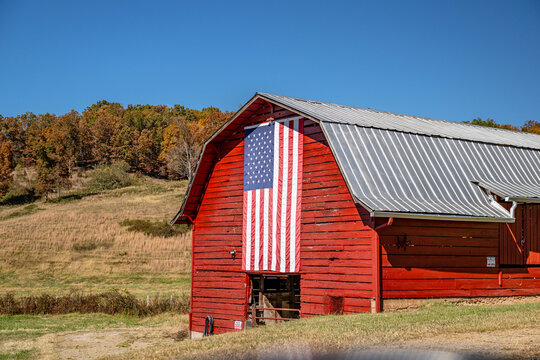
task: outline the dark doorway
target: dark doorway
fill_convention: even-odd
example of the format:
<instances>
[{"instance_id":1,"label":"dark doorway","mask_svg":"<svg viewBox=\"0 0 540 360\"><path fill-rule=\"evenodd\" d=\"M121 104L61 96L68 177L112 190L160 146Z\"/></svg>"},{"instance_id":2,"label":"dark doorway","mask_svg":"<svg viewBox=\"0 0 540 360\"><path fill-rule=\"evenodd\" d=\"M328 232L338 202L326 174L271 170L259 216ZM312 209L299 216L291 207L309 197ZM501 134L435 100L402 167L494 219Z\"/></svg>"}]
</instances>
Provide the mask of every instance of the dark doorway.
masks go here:
<instances>
[{"instance_id":1,"label":"dark doorway","mask_svg":"<svg viewBox=\"0 0 540 360\"><path fill-rule=\"evenodd\" d=\"M255 274L250 276L250 297L249 301L250 309L248 322L253 326L276 324L280 322L300 318L300 275L277 275Z\"/></svg>"}]
</instances>

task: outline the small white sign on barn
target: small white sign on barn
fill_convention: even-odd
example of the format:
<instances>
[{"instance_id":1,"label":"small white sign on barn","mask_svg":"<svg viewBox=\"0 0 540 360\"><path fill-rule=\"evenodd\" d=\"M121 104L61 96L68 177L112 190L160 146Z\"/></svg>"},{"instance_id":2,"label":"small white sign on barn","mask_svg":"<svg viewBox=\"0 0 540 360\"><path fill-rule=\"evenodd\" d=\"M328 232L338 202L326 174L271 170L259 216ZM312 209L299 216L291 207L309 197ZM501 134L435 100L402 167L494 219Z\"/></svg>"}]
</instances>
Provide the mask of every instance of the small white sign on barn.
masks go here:
<instances>
[{"instance_id":1,"label":"small white sign on barn","mask_svg":"<svg viewBox=\"0 0 540 360\"><path fill-rule=\"evenodd\" d=\"M489 256L486 258L487 260L486 266L489 267L495 267L496 265L496 258L492 256Z\"/></svg>"},{"instance_id":2,"label":"small white sign on barn","mask_svg":"<svg viewBox=\"0 0 540 360\"><path fill-rule=\"evenodd\" d=\"M240 321L236 320L235 322L234 320L234 329L237 330L242 330L242 321Z\"/></svg>"}]
</instances>

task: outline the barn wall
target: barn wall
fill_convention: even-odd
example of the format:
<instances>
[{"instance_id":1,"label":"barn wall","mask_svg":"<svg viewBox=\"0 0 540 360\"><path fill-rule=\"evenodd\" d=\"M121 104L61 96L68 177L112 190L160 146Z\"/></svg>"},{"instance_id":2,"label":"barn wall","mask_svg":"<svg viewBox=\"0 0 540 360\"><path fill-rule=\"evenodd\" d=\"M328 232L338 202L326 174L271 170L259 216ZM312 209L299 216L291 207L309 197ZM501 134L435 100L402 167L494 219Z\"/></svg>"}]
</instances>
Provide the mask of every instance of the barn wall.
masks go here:
<instances>
[{"instance_id":1,"label":"barn wall","mask_svg":"<svg viewBox=\"0 0 540 360\"><path fill-rule=\"evenodd\" d=\"M369 226L370 222L369 214L365 210L356 208L342 176L330 150L319 125L306 119L304 126L304 149L301 246L301 308L303 316L326 314L337 310L334 305L341 303L339 297L343 297L343 311L346 313L370 311L370 300L373 296L373 275L372 248L374 232Z\"/></svg>"},{"instance_id":2,"label":"barn wall","mask_svg":"<svg viewBox=\"0 0 540 360\"><path fill-rule=\"evenodd\" d=\"M214 151L218 159L214 166L198 211L193 234L193 246L192 259L193 263L192 286L192 310L191 331L203 332L205 316L212 315L215 321L215 334L234 330L234 320L245 320L247 307L246 299L247 281L245 273L241 272L242 262L242 222L243 200L243 163L244 159L243 126L229 136L227 140L217 146L210 146L207 151ZM255 109L245 126L263 122L269 117L269 107L263 105ZM276 108L273 117L277 119L294 115L289 111ZM234 260L229 253L235 249L237 254Z\"/></svg>"},{"instance_id":3,"label":"barn wall","mask_svg":"<svg viewBox=\"0 0 540 360\"><path fill-rule=\"evenodd\" d=\"M383 298L463 297L520 295L540 294L540 268L509 268L499 267L499 224L495 223L395 219L394 224L380 232L382 258ZM487 267L487 257L495 257L496 261L495 268ZM502 282L499 284L499 272L502 272Z\"/></svg>"},{"instance_id":4,"label":"barn wall","mask_svg":"<svg viewBox=\"0 0 540 360\"><path fill-rule=\"evenodd\" d=\"M370 300L373 296L373 263L371 259L371 249L374 233L369 226L370 216L362 209L358 210L353 202L320 128L315 122L305 120L301 241L301 308L303 316L321 315L335 311L335 301L342 297L343 311L347 313L370 311ZM243 157L243 130L239 130L214 149L217 159L198 211L193 234L192 316L191 325L192 331L200 332L204 331L204 318L209 315L214 317L216 334L234 330L234 320L245 320L247 307L246 298L247 287L246 275L241 272L242 256ZM255 124L268 119L268 107L262 106L255 110L245 125ZM277 108L272 116L277 119L295 115L287 110ZM236 260L231 258L230 250L237 250Z\"/></svg>"}]
</instances>

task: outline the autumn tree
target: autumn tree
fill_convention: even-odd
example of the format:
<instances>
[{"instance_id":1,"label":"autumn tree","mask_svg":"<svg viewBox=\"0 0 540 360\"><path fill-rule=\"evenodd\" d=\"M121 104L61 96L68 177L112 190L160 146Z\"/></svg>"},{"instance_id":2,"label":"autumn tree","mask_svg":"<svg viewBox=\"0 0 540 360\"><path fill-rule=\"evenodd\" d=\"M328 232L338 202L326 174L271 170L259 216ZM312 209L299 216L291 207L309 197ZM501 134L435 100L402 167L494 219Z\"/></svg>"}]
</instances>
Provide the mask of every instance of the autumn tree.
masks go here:
<instances>
[{"instance_id":1,"label":"autumn tree","mask_svg":"<svg viewBox=\"0 0 540 360\"><path fill-rule=\"evenodd\" d=\"M212 107L203 108L198 114L199 120L198 124L201 129L201 137L205 140L213 134L230 118L232 114L228 112L221 112L218 108Z\"/></svg>"},{"instance_id":2,"label":"autumn tree","mask_svg":"<svg viewBox=\"0 0 540 360\"><path fill-rule=\"evenodd\" d=\"M507 124L499 124L494 120L488 117L485 121L481 118L476 118L471 121L465 121L465 123L475 125L488 127L504 129L508 130L519 131L519 128L515 126Z\"/></svg>"},{"instance_id":3,"label":"autumn tree","mask_svg":"<svg viewBox=\"0 0 540 360\"><path fill-rule=\"evenodd\" d=\"M120 153L125 152L125 147L131 145L131 141L126 145L121 140L125 138L125 130L122 119L124 112L123 107L118 103L110 103L104 100L85 109L83 116L90 129L91 139L89 139L89 144L91 148L91 157L94 163L101 164L109 164L114 160L118 158ZM119 136L124 132L124 137ZM129 133L132 131L126 131Z\"/></svg>"},{"instance_id":4,"label":"autumn tree","mask_svg":"<svg viewBox=\"0 0 540 360\"><path fill-rule=\"evenodd\" d=\"M80 138L79 120L80 116L77 112L72 111L62 116L55 118L50 125L42 130L35 145L34 154L37 164L37 170L36 193L47 197L52 190L56 191L58 197L60 197L61 189L71 187L71 170L74 168L79 150Z\"/></svg>"},{"instance_id":5,"label":"autumn tree","mask_svg":"<svg viewBox=\"0 0 540 360\"><path fill-rule=\"evenodd\" d=\"M521 128L521 131L525 132L532 133L540 135L540 122L532 120L528 120Z\"/></svg>"},{"instance_id":6,"label":"autumn tree","mask_svg":"<svg viewBox=\"0 0 540 360\"><path fill-rule=\"evenodd\" d=\"M4 117L4 118L0 116L0 133L3 133L6 140L7 140L11 143L12 151L12 157L15 164L19 163L24 158L25 142L25 132L23 126L23 122L17 117Z\"/></svg>"},{"instance_id":7,"label":"autumn tree","mask_svg":"<svg viewBox=\"0 0 540 360\"><path fill-rule=\"evenodd\" d=\"M203 138L201 129L196 121L188 120L185 117L179 116L174 118L173 123L166 128L162 145L164 147L160 157L166 161L169 173L174 177L191 179L196 166L197 160L203 143L202 138Z\"/></svg>"},{"instance_id":8,"label":"autumn tree","mask_svg":"<svg viewBox=\"0 0 540 360\"><path fill-rule=\"evenodd\" d=\"M0 131L0 198L6 194L9 189L13 179L13 168L14 168L11 143L4 134Z\"/></svg>"}]
</instances>

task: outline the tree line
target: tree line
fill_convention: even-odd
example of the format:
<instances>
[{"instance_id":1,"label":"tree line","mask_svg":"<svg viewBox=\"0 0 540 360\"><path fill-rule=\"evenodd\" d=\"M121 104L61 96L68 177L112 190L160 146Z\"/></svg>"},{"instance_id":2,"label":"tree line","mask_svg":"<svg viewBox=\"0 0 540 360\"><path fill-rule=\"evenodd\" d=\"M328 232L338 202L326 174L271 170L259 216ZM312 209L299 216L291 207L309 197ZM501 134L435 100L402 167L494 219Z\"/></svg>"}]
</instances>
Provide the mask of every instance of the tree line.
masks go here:
<instances>
[{"instance_id":1,"label":"tree line","mask_svg":"<svg viewBox=\"0 0 540 360\"><path fill-rule=\"evenodd\" d=\"M512 125L506 124L500 124L496 122L492 119L488 118L484 120L481 118L476 118L471 121L466 121L463 123L482 126L502 129L516 131L538 134L540 135L540 122L532 120L526 121L523 126L520 127Z\"/></svg>"},{"instance_id":2,"label":"tree line","mask_svg":"<svg viewBox=\"0 0 540 360\"><path fill-rule=\"evenodd\" d=\"M120 162L127 164L131 171L151 176L174 179L188 179L192 176L200 150L205 139L230 118L231 113L211 106L198 111L177 104L172 107L161 105L128 105L126 109L120 104L102 100L86 108L82 113L73 110L63 115L26 113L18 116L6 117L0 116L0 197L6 194L11 184L15 166L32 167L36 168L35 194L41 197L70 186L72 173L75 168L92 168L98 165Z\"/></svg>"},{"instance_id":3,"label":"tree line","mask_svg":"<svg viewBox=\"0 0 540 360\"><path fill-rule=\"evenodd\" d=\"M132 171L151 176L174 179L190 179L193 174L200 151L205 140L233 115L214 107L208 107L201 110L190 109L180 105L169 106L159 105L128 105L126 109L120 104L103 100L86 108L82 113L73 110L63 115L26 113L15 117L4 117L0 115L0 198L7 193L13 180L13 171L16 165L35 168L37 173L34 188L35 195L44 196L70 186L72 173L75 168L90 168L100 165L107 165L120 161ZM465 123L483 126L540 134L540 122L528 120L522 127L496 123L493 119L476 118Z\"/></svg>"}]
</instances>

